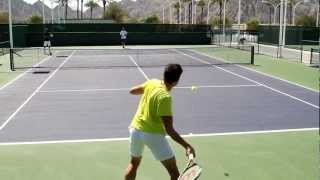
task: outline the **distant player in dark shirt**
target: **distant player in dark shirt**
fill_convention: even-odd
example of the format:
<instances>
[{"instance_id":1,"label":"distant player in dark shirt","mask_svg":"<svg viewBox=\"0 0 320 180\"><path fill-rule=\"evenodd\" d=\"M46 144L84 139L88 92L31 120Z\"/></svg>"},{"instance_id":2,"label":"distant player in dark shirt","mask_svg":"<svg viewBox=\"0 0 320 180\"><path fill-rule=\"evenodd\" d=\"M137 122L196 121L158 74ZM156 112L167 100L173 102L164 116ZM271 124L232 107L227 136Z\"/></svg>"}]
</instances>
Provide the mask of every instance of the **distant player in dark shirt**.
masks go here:
<instances>
[{"instance_id":1,"label":"distant player in dark shirt","mask_svg":"<svg viewBox=\"0 0 320 180\"><path fill-rule=\"evenodd\" d=\"M49 32L48 33L48 29L45 29L44 36L44 41L43 45L44 49L44 54L46 54L46 48L48 48L49 54L50 55L52 55L51 50L51 43L50 38L51 36Z\"/></svg>"}]
</instances>

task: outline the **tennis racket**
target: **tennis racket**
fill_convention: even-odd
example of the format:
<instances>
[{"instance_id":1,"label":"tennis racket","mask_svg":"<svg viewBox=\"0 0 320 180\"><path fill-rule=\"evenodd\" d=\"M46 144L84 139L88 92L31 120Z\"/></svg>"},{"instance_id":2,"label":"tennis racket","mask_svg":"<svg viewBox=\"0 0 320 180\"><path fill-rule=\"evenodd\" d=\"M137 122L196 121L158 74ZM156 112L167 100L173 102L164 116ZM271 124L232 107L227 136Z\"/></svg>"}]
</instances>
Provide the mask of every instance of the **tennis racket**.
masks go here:
<instances>
[{"instance_id":1,"label":"tennis racket","mask_svg":"<svg viewBox=\"0 0 320 180\"><path fill-rule=\"evenodd\" d=\"M186 167L183 171L181 175L179 176L178 180L196 180L200 177L202 169L199 165L194 162L194 155L192 154L190 154L188 158L188 163Z\"/></svg>"}]
</instances>

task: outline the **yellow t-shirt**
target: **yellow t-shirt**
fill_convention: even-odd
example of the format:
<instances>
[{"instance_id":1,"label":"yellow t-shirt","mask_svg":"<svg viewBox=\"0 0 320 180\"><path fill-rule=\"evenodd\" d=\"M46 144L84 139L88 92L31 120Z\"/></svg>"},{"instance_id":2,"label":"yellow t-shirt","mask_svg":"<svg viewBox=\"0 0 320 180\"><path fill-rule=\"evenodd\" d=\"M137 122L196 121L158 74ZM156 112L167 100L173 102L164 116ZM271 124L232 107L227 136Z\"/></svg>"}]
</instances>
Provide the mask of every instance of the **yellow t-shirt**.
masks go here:
<instances>
[{"instance_id":1,"label":"yellow t-shirt","mask_svg":"<svg viewBox=\"0 0 320 180\"><path fill-rule=\"evenodd\" d=\"M166 133L161 117L164 116L172 116L172 98L163 81L157 79L153 79L147 81L143 84L144 92L140 100L139 106L130 126L141 131L151 133L162 134Z\"/></svg>"}]
</instances>

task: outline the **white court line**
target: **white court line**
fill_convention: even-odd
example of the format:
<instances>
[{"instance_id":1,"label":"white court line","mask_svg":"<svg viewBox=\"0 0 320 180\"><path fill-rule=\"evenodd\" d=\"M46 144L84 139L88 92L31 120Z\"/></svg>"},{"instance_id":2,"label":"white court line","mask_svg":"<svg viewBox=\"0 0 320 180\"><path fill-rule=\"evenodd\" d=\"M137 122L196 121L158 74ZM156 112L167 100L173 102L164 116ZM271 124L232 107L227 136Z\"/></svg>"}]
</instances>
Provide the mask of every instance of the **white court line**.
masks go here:
<instances>
[{"instance_id":1,"label":"white court line","mask_svg":"<svg viewBox=\"0 0 320 180\"><path fill-rule=\"evenodd\" d=\"M9 86L22 77L26 74L30 72L32 69L31 67L30 69L29 69L18 76L14 79L10 81L1 87L0 86L0 91L4 89ZM51 56L50 56L46 58L41 61L35 65L34 66L34 67L38 66L51 58Z\"/></svg>"},{"instance_id":2,"label":"white court line","mask_svg":"<svg viewBox=\"0 0 320 180\"><path fill-rule=\"evenodd\" d=\"M67 92L90 92L105 91L128 91L131 89L129 88L116 88L112 89L112 88L110 89L79 89L63 90L47 90L39 91L39 93L52 93Z\"/></svg>"},{"instance_id":3,"label":"white court line","mask_svg":"<svg viewBox=\"0 0 320 180\"><path fill-rule=\"evenodd\" d=\"M200 86L196 85L196 88L232 88L247 87L258 87L262 85L203 85L205 86L199 85ZM191 86L178 86L180 87L176 87L174 88L181 89L190 89L193 87Z\"/></svg>"},{"instance_id":4,"label":"white court line","mask_svg":"<svg viewBox=\"0 0 320 180\"><path fill-rule=\"evenodd\" d=\"M129 88L111 88L109 89L74 89L66 90L68 89L62 90L47 90L39 91L39 93L57 93L80 92L91 92L108 91L128 91L131 89ZM232 88L249 87L258 87L262 85L200 85L195 87L200 88ZM193 87L191 86L177 86L179 87L174 87L174 89L190 89Z\"/></svg>"},{"instance_id":5,"label":"white court line","mask_svg":"<svg viewBox=\"0 0 320 180\"><path fill-rule=\"evenodd\" d=\"M256 70L251 68L235 64L235 66L237 66L254 72L257 73L273 78L290 84L298 86L303 88L314 92L318 92L319 94L319 90L317 90L304 86L300 84L289 81L272 75L262 72ZM222 61L225 61L217 57L208 55L204 53L195 51L196 50L188 50L197 54L201 54L202 55L210 58L214 58Z\"/></svg>"},{"instance_id":6,"label":"white court line","mask_svg":"<svg viewBox=\"0 0 320 180\"><path fill-rule=\"evenodd\" d=\"M57 73L60 68L61 70L61 68L72 56L75 52L76 51L73 51L70 56L63 61L55 71L50 74L50 76L48 76L46 80L42 82L36 90L21 104L16 111L12 114L11 115L0 127L0 131L9 123L22 108L34 97L47 82Z\"/></svg>"},{"instance_id":7,"label":"white court line","mask_svg":"<svg viewBox=\"0 0 320 180\"><path fill-rule=\"evenodd\" d=\"M242 135L266 134L275 133L297 132L312 131L319 131L319 128L301 128L299 129L293 129L273 130L255 131L235 132L217 133L197 134L192 134L190 133L186 135L182 135L182 137L190 138L195 137L208 137L221 136ZM93 139L89 139L69 140L64 140L40 141L20 142L16 142L0 143L0 146L4 146L23 145L31 145L52 144L56 144L77 143L81 143L102 142L110 142L127 141L129 140L128 136L127 138L109 138ZM168 135L167 138L169 138Z\"/></svg>"},{"instance_id":8,"label":"white court line","mask_svg":"<svg viewBox=\"0 0 320 180\"><path fill-rule=\"evenodd\" d=\"M135 64L138 69L143 75L145 78L145 79L149 80L148 76L144 73L144 72L136 62L133 57L129 55L130 60Z\"/></svg>"},{"instance_id":9,"label":"white court line","mask_svg":"<svg viewBox=\"0 0 320 180\"><path fill-rule=\"evenodd\" d=\"M186 54L182 52L178 51L179 52L184 55L196 60L203 62L207 64L210 64L212 67L217 68L223 71L234 75L241 78L245 79L249 81L257 84L273 91L286 96L298 101L302 102L303 103L313 107L319 109L319 106L313 104L298 98L289 94L283 92L279 90L273 88L264 84L260 83L256 81L246 77L233 72L225 69L221 67L214 65L213 65L208 62L196 57Z\"/></svg>"}]
</instances>

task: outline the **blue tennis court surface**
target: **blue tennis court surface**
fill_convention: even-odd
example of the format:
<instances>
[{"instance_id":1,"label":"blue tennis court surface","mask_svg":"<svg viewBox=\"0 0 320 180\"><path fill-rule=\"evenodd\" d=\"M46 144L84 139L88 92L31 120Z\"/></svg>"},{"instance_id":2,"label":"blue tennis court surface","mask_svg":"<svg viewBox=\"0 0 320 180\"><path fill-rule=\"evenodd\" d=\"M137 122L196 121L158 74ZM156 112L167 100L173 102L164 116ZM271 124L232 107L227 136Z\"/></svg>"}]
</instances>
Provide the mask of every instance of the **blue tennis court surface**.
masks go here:
<instances>
[{"instance_id":1,"label":"blue tennis court surface","mask_svg":"<svg viewBox=\"0 0 320 180\"><path fill-rule=\"evenodd\" d=\"M161 52L149 54L145 53L132 55L102 54L81 54L81 50L70 50L65 52L65 56L57 57L49 57L42 62L44 68L37 68L31 69L18 79L0 91L0 101L2 105L0 112L0 143L17 142L29 142L71 140L115 138L123 138L128 137L128 126L137 108L139 96L131 96L128 92L131 87L153 78L162 78L163 66L151 66L157 62L166 63L183 61L201 63L210 62L216 60L197 52L183 50L173 56ZM197 134L275 130L314 128L319 128L319 93L293 84L251 71L238 65L211 64L202 66L183 66L184 72L178 85L172 92L173 96L174 123L177 130L182 134ZM139 66L140 62L150 63L150 66ZM191 91L191 86L198 86L197 92ZM105 61L109 61L113 66L105 66ZM95 64L91 67L85 67L89 64Z\"/></svg>"}]
</instances>

